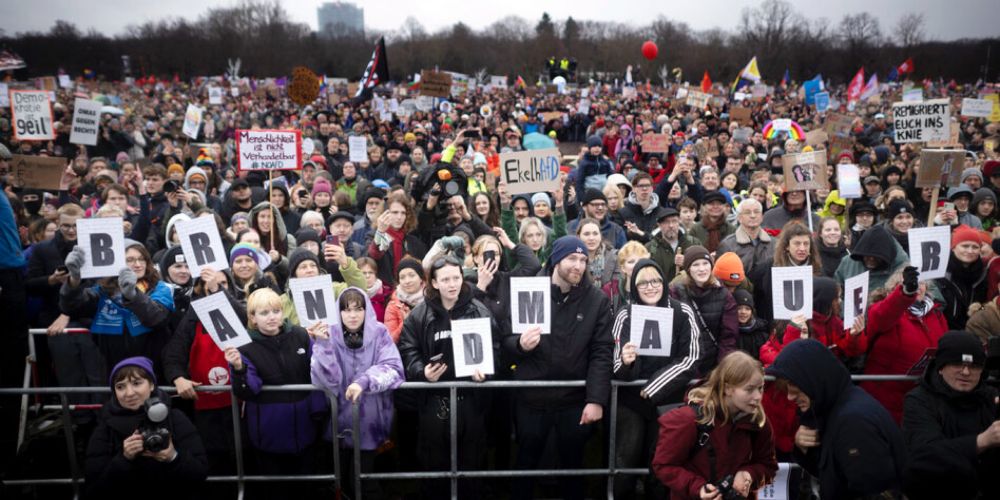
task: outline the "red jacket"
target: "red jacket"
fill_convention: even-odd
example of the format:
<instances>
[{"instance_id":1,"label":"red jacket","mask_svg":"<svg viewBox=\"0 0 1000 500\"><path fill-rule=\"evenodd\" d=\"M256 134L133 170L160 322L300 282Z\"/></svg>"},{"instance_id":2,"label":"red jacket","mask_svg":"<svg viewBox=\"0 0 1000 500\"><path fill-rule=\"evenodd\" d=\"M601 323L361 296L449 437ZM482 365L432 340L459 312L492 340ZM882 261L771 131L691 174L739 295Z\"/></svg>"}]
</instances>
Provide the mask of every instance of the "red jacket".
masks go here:
<instances>
[{"instance_id":1,"label":"red jacket","mask_svg":"<svg viewBox=\"0 0 1000 500\"><path fill-rule=\"evenodd\" d=\"M696 413L693 407L685 405L659 417L660 431L652 466L654 473L671 491L671 499L700 499L699 491L706 484L742 470L748 472L753 480L751 499L756 497L755 491L773 480L778 468L770 424L766 423L761 427L746 419L736 423L716 424L710 432L710 441L716 455L715 478L711 478L707 446L702 447L692 455L699 435L696 422Z\"/></svg>"},{"instance_id":2,"label":"red jacket","mask_svg":"<svg viewBox=\"0 0 1000 500\"><path fill-rule=\"evenodd\" d=\"M766 382L765 389L761 403L773 432L776 449L785 453L789 453L793 450L795 433L799 426L799 422L796 405L787 399L787 395L784 391L780 391L774 386L774 382ZM776 335L772 335L766 344L760 350L760 360L765 368L771 365L786 344L779 342Z\"/></svg>"},{"instance_id":3,"label":"red jacket","mask_svg":"<svg viewBox=\"0 0 1000 500\"><path fill-rule=\"evenodd\" d=\"M867 317L866 334L871 347L866 361L865 374L883 374L904 375L921 358L928 348L936 348L938 340L948 329L946 320L937 303L923 318L911 314L908 309L914 302L916 297L904 294L901 286L897 286L886 298L871 305ZM904 395L917 385L913 382L864 382L859 385L887 408L898 424L902 422Z\"/></svg>"},{"instance_id":4,"label":"red jacket","mask_svg":"<svg viewBox=\"0 0 1000 500\"><path fill-rule=\"evenodd\" d=\"M830 316L814 311L812 319L808 324L809 338L815 339L821 342L824 346L831 347L831 351L840 359L859 356L866 352L868 345L868 340L864 332L856 336L850 335L845 329L842 319L838 316ZM789 322L786 328L783 341L784 345L801 338L801 330Z\"/></svg>"}]
</instances>

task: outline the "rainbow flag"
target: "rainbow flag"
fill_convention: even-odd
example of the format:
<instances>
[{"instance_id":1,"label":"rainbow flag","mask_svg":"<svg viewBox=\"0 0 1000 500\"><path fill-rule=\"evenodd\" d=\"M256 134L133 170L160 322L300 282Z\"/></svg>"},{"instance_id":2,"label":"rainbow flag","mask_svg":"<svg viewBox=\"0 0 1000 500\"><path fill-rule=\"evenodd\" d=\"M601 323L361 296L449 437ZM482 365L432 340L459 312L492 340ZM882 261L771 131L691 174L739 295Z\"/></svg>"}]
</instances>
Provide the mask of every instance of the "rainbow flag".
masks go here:
<instances>
[{"instance_id":1,"label":"rainbow flag","mask_svg":"<svg viewBox=\"0 0 1000 500\"><path fill-rule=\"evenodd\" d=\"M732 84L732 92L735 92L741 88L752 83L759 83L761 80L761 76L758 68L756 56L754 56L747 64L739 74Z\"/></svg>"}]
</instances>

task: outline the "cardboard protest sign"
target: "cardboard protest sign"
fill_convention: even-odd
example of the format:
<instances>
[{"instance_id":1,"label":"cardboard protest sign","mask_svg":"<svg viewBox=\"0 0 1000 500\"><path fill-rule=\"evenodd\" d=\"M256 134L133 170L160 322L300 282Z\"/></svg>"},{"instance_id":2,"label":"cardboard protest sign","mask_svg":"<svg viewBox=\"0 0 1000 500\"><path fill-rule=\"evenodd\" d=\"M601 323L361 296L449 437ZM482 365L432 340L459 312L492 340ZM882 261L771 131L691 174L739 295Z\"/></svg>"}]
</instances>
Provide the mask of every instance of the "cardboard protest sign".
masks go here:
<instances>
[{"instance_id":1,"label":"cardboard protest sign","mask_svg":"<svg viewBox=\"0 0 1000 500\"><path fill-rule=\"evenodd\" d=\"M926 142L926 146L929 148L963 148L959 138L961 131L961 125L956 121L952 120L950 123L950 129L949 138L944 141L935 140Z\"/></svg>"},{"instance_id":2,"label":"cardboard protest sign","mask_svg":"<svg viewBox=\"0 0 1000 500\"><path fill-rule=\"evenodd\" d=\"M251 343L252 339L227 298L224 292L219 292L191 302L191 306L195 311L198 318L220 350L224 350L229 347L240 347Z\"/></svg>"},{"instance_id":3,"label":"cardboard protest sign","mask_svg":"<svg viewBox=\"0 0 1000 500\"><path fill-rule=\"evenodd\" d=\"M893 104L893 123L895 134L895 142L902 143L936 141L947 141L950 137L950 103L947 98L927 101L915 102L899 102Z\"/></svg>"},{"instance_id":4,"label":"cardboard protest sign","mask_svg":"<svg viewBox=\"0 0 1000 500\"><path fill-rule=\"evenodd\" d=\"M547 277L510 277L510 296L512 333L521 334L533 327L540 327L542 335L551 333L551 280Z\"/></svg>"},{"instance_id":5,"label":"cardboard protest sign","mask_svg":"<svg viewBox=\"0 0 1000 500\"><path fill-rule=\"evenodd\" d=\"M828 189L829 183L826 172L827 159L825 151L813 151L805 153L787 154L782 157L785 184L787 191L795 191L819 189Z\"/></svg>"},{"instance_id":6,"label":"cardboard protest sign","mask_svg":"<svg viewBox=\"0 0 1000 500\"><path fill-rule=\"evenodd\" d=\"M993 103L986 99L963 98L962 102L961 115L969 117L984 117L988 118L992 113Z\"/></svg>"},{"instance_id":7,"label":"cardboard protest sign","mask_svg":"<svg viewBox=\"0 0 1000 500\"><path fill-rule=\"evenodd\" d=\"M27 156L14 154L10 163L12 183L15 187L50 190L60 190L62 175L66 168L66 159L54 157Z\"/></svg>"},{"instance_id":8,"label":"cardboard protest sign","mask_svg":"<svg viewBox=\"0 0 1000 500\"><path fill-rule=\"evenodd\" d=\"M813 303L813 278L811 266L792 266L788 267L771 267L773 319L790 319L802 313L808 318L812 317Z\"/></svg>"},{"instance_id":9,"label":"cardboard protest sign","mask_svg":"<svg viewBox=\"0 0 1000 500\"><path fill-rule=\"evenodd\" d=\"M828 113L824 125L824 129L831 138L837 135L847 136L850 132L852 120L849 116L838 113Z\"/></svg>"},{"instance_id":10,"label":"cardboard protest sign","mask_svg":"<svg viewBox=\"0 0 1000 500\"><path fill-rule=\"evenodd\" d=\"M552 192L558 188L560 171L559 154L557 148L533 150L500 154L500 175L507 185L508 192L513 195L525 193L544 192Z\"/></svg>"},{"instance_id":11,"label":"cardboard protest sign","mask_svg":"<svg viewBox=\"0 0 1000 500\"><path fill-rule=\"evenodd\" d=\"M637 347L637 354L647 356L670 357L672 348L672 333L674 309L667 307L658 307L633 304L630 310L630 327L629 342Z\"/></svg>"},{"instance_id":12,"label":"cardboard protest sign","mask_svg":"<svg viewBox=\"0 0 1000 500\"><path fill-rule=\"evenodd\" d=\"M964 166L965 151L923 149L920 153L921 162L916 181L915 186L920 188L958 185Z\"/></svg>"},{"instance_id":13,"label":"cardboard protest sign","mask_svg":"<svg viewBox=\"0 0 1000 500\"><path fill-rule=\"evenodd\" d=\"M209 105L222 105L224 97L223 94L223 90L221 87L212 86L208 87Z\"/></svg>"},{"instance_id":14,"label":"cardboard protest sign","mask_svg":"<svg viewBox=\"0 0 1000 500\"><path fill-rule=\"evenodd\" d=\"M361 136L351 136L348 138L349 148L349 160L352 162L368 162L367 145L367 141L365 137Z\"/></svg>"},{"instance_id":15,"label":"cardboard protest sign","mask_svg":"<svg viewBox=\"0 0 1000 500\"><path fill-rule=\"evenodd\" d=\"M197 139L202 120L202 109L199 107L189 103L186 110L182 130L183 134L192 139Z\"/></svg>"},{"instance_id":16,"label":"cardboard protest sign","mask_svg":"<svg viewBox=\"0 0 1000 500\"><path fill-rule=\"evenodd\" d=\"M670 141L670 137L666 134L654 134L650 133L642 136L642 149L643 153L666 153L669 151Z\"/></svg>"},{"instance_id":17,"label":"cardboard protest sign","mask_svg":"<svg viewBox=\"0 0 1000 500\"><path fill-rule=\"evenodd\" d=\"M917 267L920 281L945 277L949 258L951 253L950 248L951 236L950 227L946 225L921 228L911 228L907 233L911 265Z\"/></svg>"},{"instance_id":18,"label":"cardboard protest sign","mask_svg":"<svg viewBox=\"0 0 1000 500\"><path fill-rule=\"evenodd\" d=\"M74 111L70 138L69 141L74 144L82 144L92 146L97 145L100 121L100 112L103 104L100 101L75 98Z\"/></svg>"},{"instance_id":19,"label":"cardboard protest sign","mask_svg":"<svg viewBox=\"0 0 1000 500\"><path fill-rule=\"evenodd\" d=\"M289 288L294 306L299 319L299 323L304 327L308 327L318 323L325 323L329 325L339 324L339 311L336 307L331 275L327 274L321 274L314 277L302 278L293 278L288 281Z\"/></svg>"},{"instance_id":20,"label":"cardboard protest sign","mask_svg":"<svg viewBox=\"0 0 1000 500\"><path fill-rule=\"evenodd\" d=\"M829 140L829 136L824 130L820 129L811 130L805 134L806 144L810 146L818 146L823 145Z\"/></svg>"},{"instance_id":21,"label":"cardboard protest sign","mask_svg":"<svg viewBox=\"0 0 1000 500\"><path fill-rule=\"evenodd\" d=\"M218 228L213 217L199 217L186 221L178 221L174 226L192 276L199 276L203 267L219 271L229 268L228 256L225 251Z\"/></svg>"},{"instance_id":22,"label":"cardboard protest sign","mask_svg":"<svg viewBox=\"0 0 1000 500\"><path fill-rule=\"evenodd\" d=\"M837 167L837 184L840 197L846 199L855 199L862 197L862 187L860 181L859 169L857 165L851 164L839 164Z\"/></svg>"},{"instance_id":23,"label":"cardboard protest sign","mask_svg":"<svg viewBox=\"0 0 1000 500\"><path fill-rule=\"evenodd\" d=\"M542 118L543 123L548 123L554 120L562 121L562 117L563 113L558 111L550 111L548 112L541 112L540 114Z\"/></svg>"},{"instance_id":24,"label":"cardboard protest sign","mask_svg":"<svg viewBox=\"0 0 1000 500\"><path fill-rule=\"evenodd\" d=\"M117 277L121 269L126 268L123 221L121 217L110 218L82 218L77 220L77 243L86 253L84 264L81 268L81 277L84 279L110 277Z\"/></svg>"},{"instance_id":25,"label":"cardboard protest sign","mask_svg":"<svg viewBox=\"0 0 1000 500\"><path fill-rule=\"evenodd\" d=\"M868 270L858 275L844 280L844 299L843 303L844 325L845 329L850 329L854 322L856 317L864 317L867 308L868 302L870 275Z\"/></svg>"},{"instance_id":26,"label":"cardboard protest sign","mask_svg":"<svg viewBox=\"0 0 1000 500\"><path fill-rule=\"evenodd\" d=\"M749 125L751 122L751 109L746 107L732 107L730 110L730 121L734 121L742 125Z\"/></svg>"},{"instance_id":27,"label":"cardboard protest sign","mask_svg":"<svg viewBox=\"0 0 1000 500\"><path fill-rule=\"evenodd\" d=\"M37 90L10 90L11 111L12 115L11 121L14 128L14 138L19 141L40 140L50 140L55 138L52 109L47 91Z\"/></svg>"},{"instance_id":28,"label":"cardboard protest sign","mask_svg":"<svg viewBox=\"0 0 1000 500\"><path fill-rule=\"evenodd\" d=\"M694 90L689 90L685 103L693 108L704 109L707 105L712 95Z\"/></svg>"},{"instance_id":29,"label":"cardboard protest sign","mask_svg":"<svg viewBox=\"0 0 1000 500\"><path fill-rule=\"evenodd\" d=\"M815 106L818 113L823 113L827 111L830 107L830 96L829 92L818 92L814 97Z\"/></svg>"},{"instance_id":30,"label":"cardboard protest sign","mask_svg":"<svg viewBox=\"0 0 1000 500\"><path fill-rule=\"evenodd\" d=\"M490 318L474 318L476 319L451 320L451 338L455 373L455 377L472 377L477 369L484 375L490 375L495 373L493 357L493 345Z\"/></svg>"},{"instance_id":31,"label":"cardboard protest sign","mask_svg":"<svg viewBox=\"0 0 1000 500\"><path fill-rule=\"evenodd\" d=\"M266 170L297 170L301 168L302 160L302 147L301 130L236 130L236 150L238 161L238 170L243 171Z\"/></svg>"},{"instance_id":32,"label":"cardboard protest sign","mask_svg":"<svg viewBox=\"0 0 1000 500\"><path fill-rule=\"evenodd\" d=\"M421 71L420 86L420 95L425 96L444 98L449 98L451 95L452 77L449 73L426 70Z\"/></svg>"}]
</instances>

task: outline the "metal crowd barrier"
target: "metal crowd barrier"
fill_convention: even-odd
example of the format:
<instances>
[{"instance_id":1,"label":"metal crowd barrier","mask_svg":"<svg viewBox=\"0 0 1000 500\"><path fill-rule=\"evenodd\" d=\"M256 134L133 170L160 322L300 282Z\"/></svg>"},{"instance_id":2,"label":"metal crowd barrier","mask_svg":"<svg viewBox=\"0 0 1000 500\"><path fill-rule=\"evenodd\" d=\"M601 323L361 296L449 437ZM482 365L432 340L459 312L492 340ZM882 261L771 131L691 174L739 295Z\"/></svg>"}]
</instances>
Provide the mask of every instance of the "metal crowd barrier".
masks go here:
<instances>
[{"instance_id":1,"label":"metal crowd barrier","mask_svg":"<svg viewBox=\"0 0 1000 500\"><path fill-rule=\"evenodd\" d=\"M361 500L363 480L450 479L451 499L458 499L458 478L492 478L538 476L607 476L607 499L613 499L613 478L620 475L647 475L649 468L617 468L615 455L618 399L619 388L645 385L646 381L611 381L611 403L607 412L609 421L608 468L580 469L490 470L458 470L457 437L457 393L459 389L514 389L564 387L585 387L585 381L492 381L480 383L468 381L438 382L404 382L397 390L449 389L450 469L444 471L382 473L361 472L360 421L358 405L352 405L352 429L355 445L353 452L355 499ZM67 387L33 388L29 386L32 365L35 361L34 344L31 340L29 358L25 370L25 379L23 388L0 388L0 395L22 395L22 420L19 432L19 449L25 431L24 422L27 416L29 395L59 395L59 406L38 406L42 408L59 408L69 455L71 478L60 478L3 480L4 485L16 486L72 485L75 498L79 498L80 488L84 481L77 462L70 411L74 408L68 402L68 394L93 393L111 394L110 387ZM239 401L234 393L232 400L236 470L236 476L209 476L207 480L213 482L237 482L238 499L243 500L246 482L281 481L333 481L338 493L342 485L337 416L338 412L338 396L312 384L264 386L262 391L323 391L330 401L334 474L295 475L287 476L263 475L245 475ZM901 375L853 375L852 381L918 381L920 377ZM218 392L231 391L230 385L196 387L197 392ZM177 393L168 383L160 388L169 393ZM45 334L45 330L32 330L32 334Z\"/></svg>"}]
</instances>

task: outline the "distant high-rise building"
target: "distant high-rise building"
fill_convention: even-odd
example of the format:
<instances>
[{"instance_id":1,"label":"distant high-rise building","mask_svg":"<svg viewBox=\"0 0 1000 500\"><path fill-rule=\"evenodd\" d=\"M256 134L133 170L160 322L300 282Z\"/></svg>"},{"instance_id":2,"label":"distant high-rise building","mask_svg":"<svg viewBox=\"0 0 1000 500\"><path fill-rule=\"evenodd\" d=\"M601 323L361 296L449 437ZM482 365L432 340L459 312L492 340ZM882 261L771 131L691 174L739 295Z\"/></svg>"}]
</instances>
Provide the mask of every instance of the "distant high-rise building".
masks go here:
<instances>
[{"instance_id":1,"label":"distant high-rise building","mask_svg":"<svg viewBox=\"0 0 1000 500\"><path fill-rule=\"evenodd\" d=\"M317 9L318 23L318 33L330 36L342 35L349 33L364 34L364 9L350 3L337 1L324 3Z\"/></svg>"}]
</instances>

